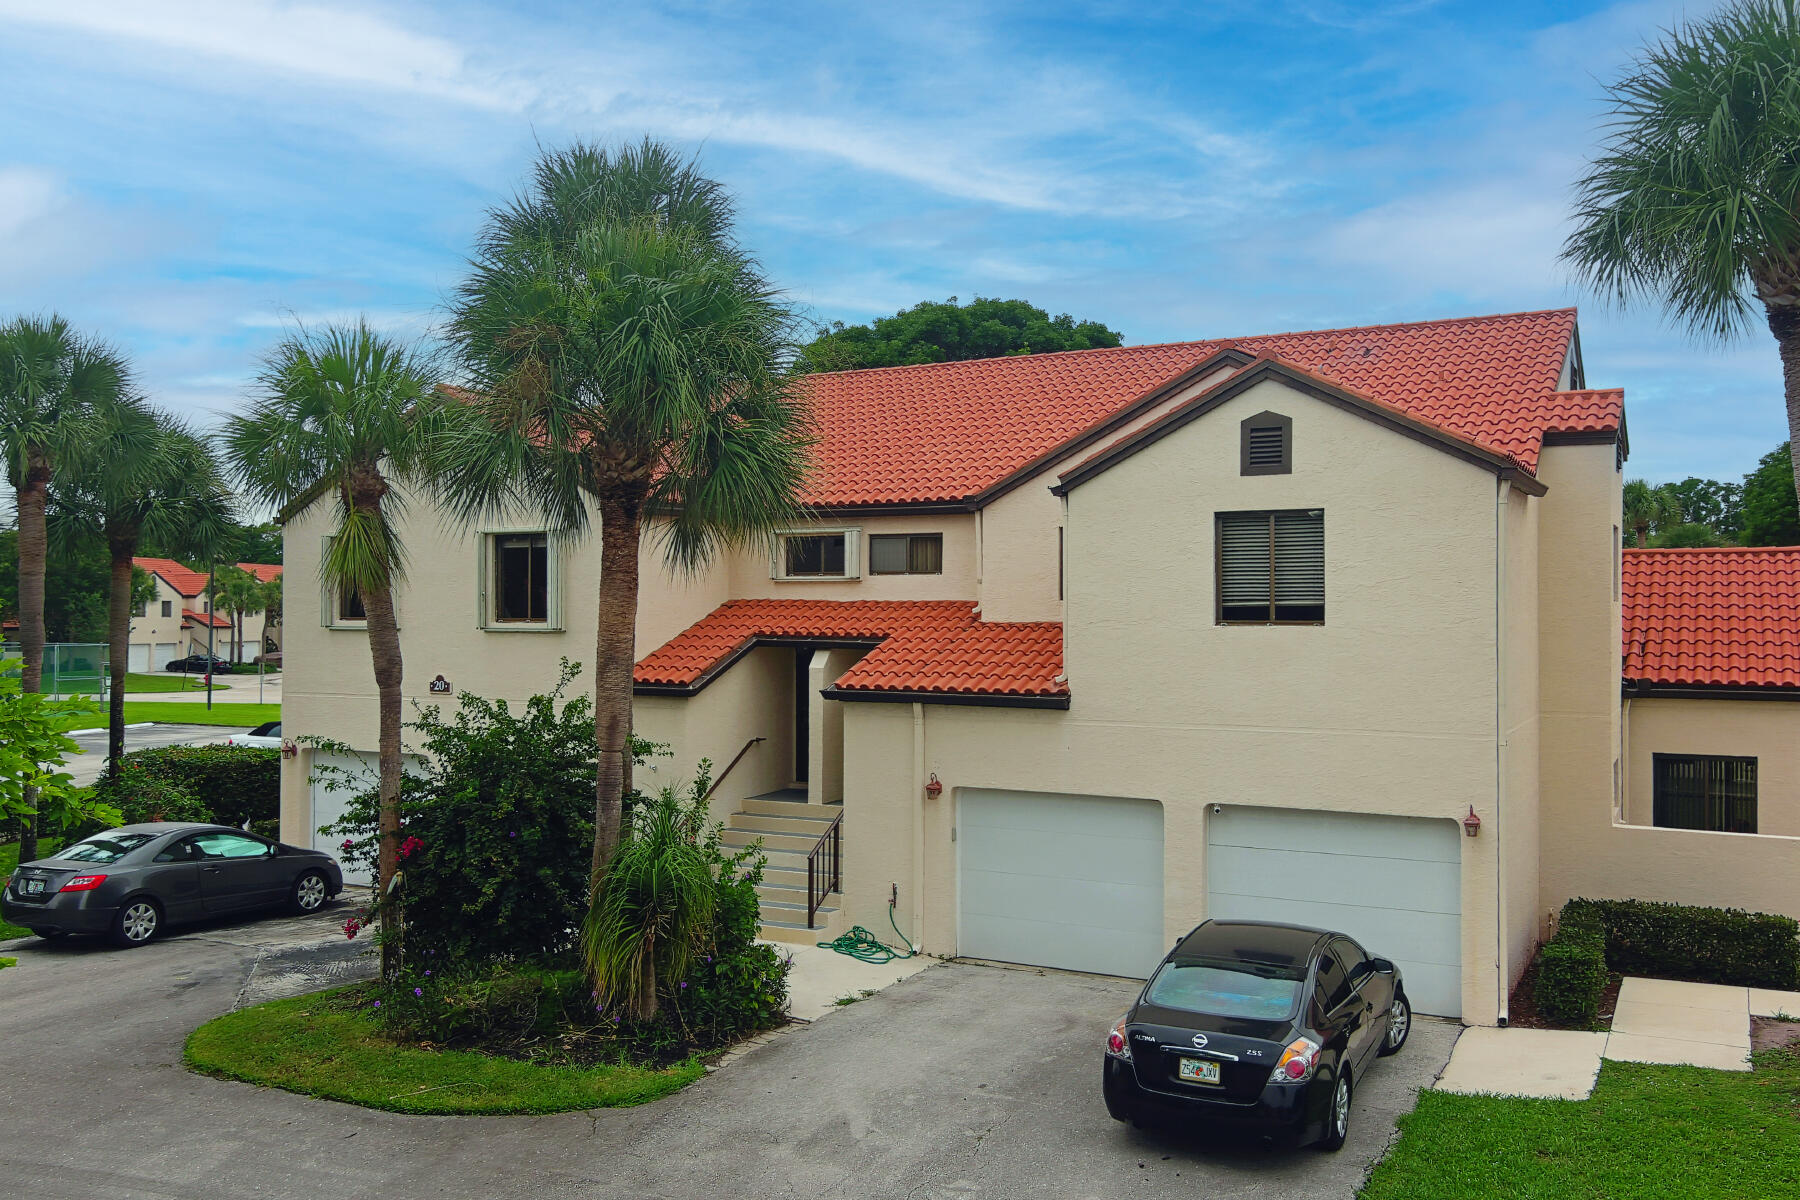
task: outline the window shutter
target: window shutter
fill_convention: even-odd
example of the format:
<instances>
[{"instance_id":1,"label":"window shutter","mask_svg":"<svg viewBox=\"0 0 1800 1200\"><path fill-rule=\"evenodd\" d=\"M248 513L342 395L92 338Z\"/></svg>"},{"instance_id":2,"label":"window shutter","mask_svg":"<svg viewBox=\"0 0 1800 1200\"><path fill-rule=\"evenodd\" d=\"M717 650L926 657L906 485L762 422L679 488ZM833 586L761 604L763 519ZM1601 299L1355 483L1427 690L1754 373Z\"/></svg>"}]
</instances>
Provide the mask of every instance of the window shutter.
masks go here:
<instances>
[{"instance_id":1,"label":"window shutter","mask_svg":"<svg viewBox=\"0 0 1800 1200\"><path fill-rule=\"evenodd\" d=\"M1270 523L1267 514L1222 514L1219 520L1220 554L1220 595L1222 607L1259 605L1266 608L1270 602Z\"/></svg>"},{"instance_id":2,"label":"window shutter","mask_svg":"<svg viewBox=\"0 0 1800 1200\"><path fill-rule=\"evenodd\" d=\"M1324 588L1324 542L1322 513L1275 513L1273 520L1274 552L1274 598L1277 605L1323 605L1325 601Z\"/></svg>"}]
</instances>

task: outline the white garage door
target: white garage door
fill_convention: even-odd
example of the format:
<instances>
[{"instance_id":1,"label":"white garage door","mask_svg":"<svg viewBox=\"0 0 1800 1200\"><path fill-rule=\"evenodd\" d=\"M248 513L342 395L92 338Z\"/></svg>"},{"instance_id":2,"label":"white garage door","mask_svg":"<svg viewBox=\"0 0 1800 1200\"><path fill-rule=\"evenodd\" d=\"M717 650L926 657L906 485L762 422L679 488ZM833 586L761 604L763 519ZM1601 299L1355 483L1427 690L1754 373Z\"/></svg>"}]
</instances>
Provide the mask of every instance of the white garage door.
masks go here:
<instances>
[{"instance_id":1,"label":"white garage door","mask_svg":"<svg viewBox=\"0 0 1800 1200\"><path fill-rule=\"evenodd\" d=\"M958 792L957 823L959 919L958 952L963 956L1143 978L1166 951L1163 927L1163 825L1161 805L1155 801L972 789Z\"/></svg>"},{"instance_id":2,"label":"white garage door","mask_svg":"<svg viewBox=\"0 0 1800 1200\"><path fill-rule=\"evenodd\" d=\"M151 669L160 671L179 656L177 643L160 643L154 645L151 660Z\"/></svg>"},{"instance_id":3,"label":"white garage door","mask_svg":"<svg viewBox=\"0 0 1800 1200\"><path fill-rule=\"evenodd\" d=\"M362 792L374 790L378 784L377 757L374 752L352 755L317 752L313 755L310 781L312 847L339 857L346 883L366 885L372 881L367 871L354 869L343 862L340 851L343 836L319 833L320 827L331 825L341 819L352 800Z\"/></svg>"},{"instance_id":4,"label":"white garage door","mask_svg":"<svg viewBox=\"0 0 1800 1200\"><path fill-rule=\"evenodd\" d=\"M128 644L128 672L141 673L153 670L152 663L152 645L147 643ZM157 667L163 665L158 662Z\"/></svg>"},{"instance_id":5,"label":"white garage door","mask_svg":"<svg viewBox=\"0 0 1800 1200\"><path fill-rule=\"evenodd\" d=\"M1347 932L1373 954L1390 958L1400 966L1412 1004L1420 1012L1451 1017L1461 1015L1460 827L1453 821L1232 806L1211 815L1208 863L1209 915L1214 918L1258 919L1311 926Z\"/></svg>"}]
</instances>

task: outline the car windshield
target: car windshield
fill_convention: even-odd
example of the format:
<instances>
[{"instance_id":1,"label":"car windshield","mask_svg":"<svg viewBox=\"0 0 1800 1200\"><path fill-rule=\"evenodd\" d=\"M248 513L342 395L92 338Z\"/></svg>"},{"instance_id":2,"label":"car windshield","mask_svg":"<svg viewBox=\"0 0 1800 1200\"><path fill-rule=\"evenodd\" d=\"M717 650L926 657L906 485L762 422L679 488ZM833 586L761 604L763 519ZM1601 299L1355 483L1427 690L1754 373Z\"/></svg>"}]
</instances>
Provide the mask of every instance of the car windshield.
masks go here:
<instances>
[{"instance_id":1,"label":"car windshield","mask_svg":"<svg viewBox=\"0 0 1800 1200\"><path fill-rule=\"evenodd\" d=\"M1256 1020L1280 1020L1293 1014L1303 982L1290 967L1277 967L1246 963L1170 963L1163 965L1146 990L1145 1001L1157 1006L1204 1014Z\"/></svg>"},{"instance_id":2,"label":"car windshield","mask_svg":"<svg viewBox=\"0 0 1800 1200\"><path fill-rule=\"evenodd\" d=\"M104 834L91 837L66 848L53 856L58 860L90 863L109 864L117 861L124 856L157 836L153 834L132 833L128 834Z\"/></svg>"}]
</instances>

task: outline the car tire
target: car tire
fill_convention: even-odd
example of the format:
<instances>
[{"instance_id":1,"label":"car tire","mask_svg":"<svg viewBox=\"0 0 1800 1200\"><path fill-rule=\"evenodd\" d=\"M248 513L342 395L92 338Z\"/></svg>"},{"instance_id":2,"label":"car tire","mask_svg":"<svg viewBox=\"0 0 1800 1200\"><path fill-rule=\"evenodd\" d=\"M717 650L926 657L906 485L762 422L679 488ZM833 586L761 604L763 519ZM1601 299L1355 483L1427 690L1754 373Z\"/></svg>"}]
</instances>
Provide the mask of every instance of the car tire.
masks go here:
<instances>
[{"instance_id":1,"label":"car tire","mask_svg":"<svg viewBox=\"0 0 1800 1200\"><path fill-rule=\"evenodd\" d=\"M1387 1026L1378 1055L1385 1057L1398 1053L1409 1037L1413 1018L1410 1003L1403 990L1398 990L1395 995Z\"/></svg>"},{"instance_id":2,"label":"car tire","mask_svg":"<svg viewBox=\"0 0 1800 1200\"><path fill-rule=\"evenodd\" d=\"M1325 1130L1318 1143L1320 1149L1331 1152L1341 1149L1347 1140L1350 1121L1350 1109L1353 1098L1353 1078L1348 1068L1340 1068L1325 1119Z\"/></svg>"},{"instance_id":3,"label":"car tire","mask_svg":"<svg viewBox=\"0 0 1800 1200\"><path fill-rule=\"evenodd\" d=\"M296 880L290 893L288 908L297 915L309 915L320 910L328 899L329 884L323 872L309 870L300 875Z\"/></svg>"},{"instance_id":4,"label":"car tire","mask_svg":"<svg viewBox=\"0 0 1800 1200\"><path fill-rule=\"evenodd\" d=\"M124 948L134 948L148 943L160 932L162 913L155 901L146 896L131 897L121 906L112 923L110 937L115 945Z\"/></svg>"}]
</instances>

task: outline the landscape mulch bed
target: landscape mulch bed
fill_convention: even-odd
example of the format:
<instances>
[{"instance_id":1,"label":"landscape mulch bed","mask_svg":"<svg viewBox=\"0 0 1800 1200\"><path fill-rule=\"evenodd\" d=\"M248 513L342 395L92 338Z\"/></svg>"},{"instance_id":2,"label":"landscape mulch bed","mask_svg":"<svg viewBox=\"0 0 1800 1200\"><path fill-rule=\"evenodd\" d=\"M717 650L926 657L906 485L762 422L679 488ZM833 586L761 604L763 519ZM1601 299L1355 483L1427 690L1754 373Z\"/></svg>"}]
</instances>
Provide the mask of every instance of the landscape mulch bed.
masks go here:
<instances>
[{"instance_id":1,"label":"landscape mulch bed","mask_svg":"<svg viewBox=\"0 0 1800 1200\"><path fill-rule=\"evenodd\" d=\"M1538 961L1535 957L1525 970L1509 999L1508 1010L1508 1025L1526 1028L1550 1029L1563 1028L1542 1017L1538 1012L1535 1002L1535 983L1538 971ZM1616 1007L1623 976L1614 973L1609 976L1599 1004L1599 1019L1596 1029L1609 1030Z\"/></svg>"},{"instance_id":2,"label":"landscape mulch bed","mask_svg":"<svg viewBox=\"0 0 1800 1200\"><path fill-rule=\"evenodd\" d=\"M1753 1053L1790 1046L1800 1046L1800 1021L1790 1021L1764 1017L1752 1016L1751 1021L1751 1041Z\"/></svg>"}]
</instances>

